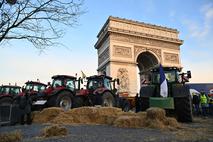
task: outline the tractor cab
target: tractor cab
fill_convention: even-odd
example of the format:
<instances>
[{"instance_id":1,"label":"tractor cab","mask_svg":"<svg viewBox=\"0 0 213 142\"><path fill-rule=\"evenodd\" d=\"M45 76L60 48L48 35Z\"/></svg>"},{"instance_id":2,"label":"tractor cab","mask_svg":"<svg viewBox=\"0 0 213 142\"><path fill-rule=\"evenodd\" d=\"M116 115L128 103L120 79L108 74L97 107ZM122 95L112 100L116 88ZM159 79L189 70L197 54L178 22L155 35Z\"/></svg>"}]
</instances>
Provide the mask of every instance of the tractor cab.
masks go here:
<instances>
[{"instance_id":1,"label":"tractor cab","mask_svg":"<svg viewBox=\"0 0 213 142\"><path fill-rule=\"evenodd\" d=\"M112 88L111 84L112 78L108 76L102 75L96 75L88 77L87 78L87 89L90 90L95 90L99 88L106 88L110 90L112 90Z\"/></svg>"},{"instance_id":2,"label":"tractor cab","mask_svg":"<svg viewBox=\"0 0 213 142\"><path fill-rule=\"evenodd\" d=\"M27 95L25 94L28 93L31 97L32 101L36 101L38 96L46 89L47 85L43 83L36 81L28 81L26 82L24 87L22 87L22 91L21 96Z\"/></svg>"},{"instance_id":3,"label":"tractor cab","mask_svg":"<svg viewBox=\"0 0 213 142\"><path fill-rule=\"evenodd\" d=\"M0 106L2 105L6 105L10 104L8 105L12 104L12 103L15 97L16 98L21 92L21 87L19 86L3 85L0 87Z\"/></svg>"},{"instance_id":4,"label":"tractor cab","mask_svg":"<svg viewBox=\"0 0 213 142\"><path fill-rule=\"evenodd\" d=\"M191 78L191 72L189 71L186 72L188 73L181 73L179 68L173 67L164 67L164 71L166 79L167 79L167 83L169 84L180 83L184 83L189 81L189 78ZM151 70L151 84L160 84L160 77L159 68L158 68Z\"/></svg>"},{"instance_id":5,"label":"tractor cab","mask_svg":"<svg viewBox=\"0 0 213 142\"><path fill-rule=\"evenodd\" d=\"M0 89L0 96L9 96L13 97L19 95L19 94L21 91L21 87L19 86L3 85L2 85Z\"/></svg>"},{"instance_id":6,"label":"tractor cab","mask_svg":"<svg viewBox=\"0 0 213 142\"><path fill-rule=\"evenodd\" d=\"M64 88L71 90L71 91L75 91L76 89L76 84L75 86L76 82L76 77L65 75L56 75L52 77L53 81L52 80L52 85L49 84L51 83L48 83L52 89L60 90L61 89L66 89Z\"/></svg>"},{"instance_id":7,"label":"tractor cab","mask_svg":"<svg viewBox=\"0 0 213 142\"><path fill-rule=\"evenodd\" d=\"M47 86L46 84L39 82L33 81L29 81L25 83L24 91L29 92L33 92L31 93L37 92L41 92L45 90Z\"/></svg>"}]
</instances>

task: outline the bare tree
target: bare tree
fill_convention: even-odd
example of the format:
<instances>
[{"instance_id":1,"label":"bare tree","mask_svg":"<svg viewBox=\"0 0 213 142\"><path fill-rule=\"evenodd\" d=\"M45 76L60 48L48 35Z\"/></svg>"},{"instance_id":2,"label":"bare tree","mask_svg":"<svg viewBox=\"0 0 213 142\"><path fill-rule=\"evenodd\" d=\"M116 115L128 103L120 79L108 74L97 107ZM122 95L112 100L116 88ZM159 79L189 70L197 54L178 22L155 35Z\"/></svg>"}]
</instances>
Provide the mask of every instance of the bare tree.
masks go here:
<instances>
[{"instance_id":1,"label":"bare tree","mask_svg":"<svg viewBox=\"0 0 213 142\"><path fill-rule=\"evenodd\" d=\"M69 27L74 25L77 21L78 17L83 13L81 9L83 1L81 0L0 0L0 44L8 41L13 39L26 40L32 43L36 48L40 49L44 49L49 46L52 46L57 43L55 39L61 38L64 34L64 25Z\"/></svg>"}]
</instances>

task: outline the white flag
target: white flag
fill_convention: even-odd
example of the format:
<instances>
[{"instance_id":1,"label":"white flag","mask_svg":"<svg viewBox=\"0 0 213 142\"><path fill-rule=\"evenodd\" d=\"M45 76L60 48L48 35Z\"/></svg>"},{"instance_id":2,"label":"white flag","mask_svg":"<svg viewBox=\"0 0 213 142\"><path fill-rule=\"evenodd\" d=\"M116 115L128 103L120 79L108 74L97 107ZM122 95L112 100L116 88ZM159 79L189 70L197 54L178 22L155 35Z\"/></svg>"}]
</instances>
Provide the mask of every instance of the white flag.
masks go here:
<instances>
[{"instance_id":1,"label":"white flag","mask_svg":"<svg viewBox=\"0 0 213 142\"><path fill-rule=\"evenodd\" d=\"M167 82L164 71L163 70L161 63L160 65L159 71L160 73L160 95L163 97L167 97L168 95L168 89Z\"/></svg>"}]
</instances>

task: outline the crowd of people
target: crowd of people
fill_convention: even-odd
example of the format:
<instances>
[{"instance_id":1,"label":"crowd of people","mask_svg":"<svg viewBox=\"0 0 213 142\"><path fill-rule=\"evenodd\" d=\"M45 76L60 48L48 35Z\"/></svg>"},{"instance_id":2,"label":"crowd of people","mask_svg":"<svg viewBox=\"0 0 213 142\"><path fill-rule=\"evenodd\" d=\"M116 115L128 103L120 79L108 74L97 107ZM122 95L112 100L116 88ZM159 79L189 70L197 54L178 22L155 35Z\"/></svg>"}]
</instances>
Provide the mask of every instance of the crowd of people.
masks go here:
<instances>
[{"instance_id":1,"label":"crowd of people","mask_svg":"<svg viewBox=\"0 0 213 142\"><path fill-rule=\"evenodd\" d=\"M201 116L205 117L209 116L213 116L213 97L209 95L208 95L203 91L199 92L201 93L192 93L192 97L193 97L192 101L193 105L193 111L196 116Z\"/></svg>"}]
</instances>

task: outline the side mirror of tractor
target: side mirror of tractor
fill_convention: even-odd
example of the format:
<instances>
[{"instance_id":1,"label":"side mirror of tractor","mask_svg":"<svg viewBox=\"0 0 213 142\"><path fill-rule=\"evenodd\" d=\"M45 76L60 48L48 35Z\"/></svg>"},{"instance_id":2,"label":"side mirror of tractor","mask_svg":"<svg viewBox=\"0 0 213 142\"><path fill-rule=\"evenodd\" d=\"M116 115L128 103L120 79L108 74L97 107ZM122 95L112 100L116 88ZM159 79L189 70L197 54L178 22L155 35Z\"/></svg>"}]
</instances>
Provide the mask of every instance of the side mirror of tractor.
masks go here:
<instances>
[{"instance_id":1,"label":"side mirror of tractor","mask_svg":"<svg viewBox=\"0 0 213 142\"><path fill-rule=\"evenodd\" d=\"M187 71L187 78L191 78L191 71Z\"/></svg>"},{"instance_id":2,"label":"side mirror of tractor","mask_svg":"<svg viewBox=\"0 0 213 142\"><path fill-rule=\"evenodd\" d=\"M117 85L120 85L120 81L121 80L117 79Z\"/></svg>"},{"instance_id":3,"label":"side mirror of tractor","mask_svg":"<svg viewBox=\"0 0 213 142\"><path fill-rule=\"evenodd\" d=\"M24 85L21 89L22 89L22 92L26 92L25 91Z\"/></svg>"}]
</instances>

